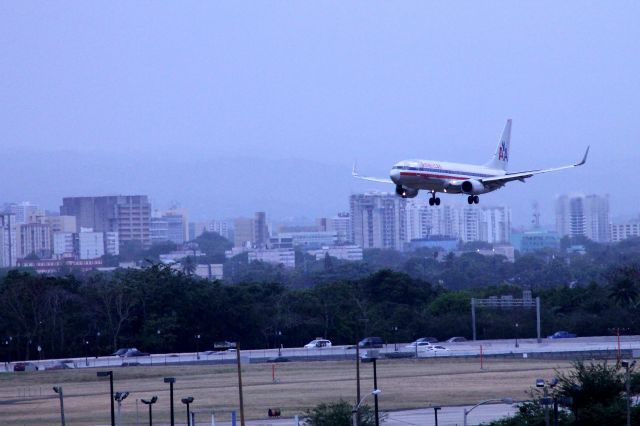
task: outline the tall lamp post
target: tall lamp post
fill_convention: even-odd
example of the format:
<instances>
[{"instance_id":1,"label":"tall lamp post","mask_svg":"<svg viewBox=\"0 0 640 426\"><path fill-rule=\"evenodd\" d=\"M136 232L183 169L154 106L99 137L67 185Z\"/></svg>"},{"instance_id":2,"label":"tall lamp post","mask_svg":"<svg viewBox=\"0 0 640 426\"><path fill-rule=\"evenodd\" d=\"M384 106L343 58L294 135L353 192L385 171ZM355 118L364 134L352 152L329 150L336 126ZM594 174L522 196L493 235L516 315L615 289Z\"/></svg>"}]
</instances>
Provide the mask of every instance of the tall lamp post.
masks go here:
<instances>
[{"instance_id":1,"label":"tall lamp post","mask_svg":"<svg viewBox=\"0 0 640 426\"><path fill-rule=\"evenodd\" d=\"M171 426L175 426L174 410L173 393L173 386L175 382L176 379L173 377L165 377L164 379L164 383L169 383L170 389L170 415L171 423L170 421Z\"/></svg>"},{"instance_id":2,"label":"tall lamp post","mask_svg":"<svg viewBox=\"0 0 640 426\"><path fill-rule=\"evenodd\" d=\"M191 396L180 399L182 400L181 401L181 402L186 405L187 413L187 426L191 426L190 408L189 408L191 403L194 401L194 398Z\"/></svg>"},{"instance_id":3,"label":"tall lamp post","mask_svg":"<svg viewBox=\"0 0 640 426\"><path fill-rule=\"evenodd\" d=\"M515 347L518 348L519 346L518 340L519 334L519 325L516 321L515 326L515 330L516 334L515 339Z\"/></svg>"},{"instance_id":4,"label":"tall lamp post","mask_svg":"<svg viewBox=\"0 0 640 426\"><path fill-rule=\"evenodd\" d=\"M196 345L196 359L198 360L200 359L199 350L199 343L201 336L201 334L197 334L195 335Z\"/></svg>"},{"instance_id":5,"label":"tall lamp post","mask_svg":"<svg viewBox=\"0 0 640 426\"><path fill-rule=\"evenodd\" d=\"M512 398L502 398L500 399L491 399L483 401L475 405L469 409L464 408L464 413L463 426L467 426L467 417L469 413L479 406L482 405L489 403L496 402L501 402L507 404L513 404L513 401L514 402Z\"/></svg>"},{"instance_id":6,"label":"tall lamp post","mask_svg":"<svg viewBox=\"0 0 640 426\"><path fill-rule=\"evenodd\" d=\"M397 334L398 328L399 327L395 326L391 329L393 330L394 342L394 351L396 352L398 351L397 338Z\"/></svg>"},{"instance_id":7,"label":"tall lamp post","mask_svg":"<svg viewBox=\"0 0 640 426\"><path fill-rule=\"evenodd\" d=\"M122 426L121 407L122 401L128 397L129 393L130 392L124 391L118 391L120 392L116 392L113 396L113 399L118 402L118 426Z\"/></svg>"},{"instance_id":8,"label":"tall lamp post","mask_svg":"<svg viewBox=\"0 0 640 426\"><path fill-rule=\"evenodd\" d=\"M374 395L374 397L377 397L382 391L379 389L374 389L372 392L367 394L353 407L352 412L352 426L359 426L359 410L361 406L366 399L369 395Z\"/></svg>"},{"instance_id":9,"label":"tall lamp post","mask_svg":"<svg viewBox=\"0 0 640 426\"><path fill-rule=\"evenodd\" d=\"M113 387L113 371L98 371L97 373L97 377L107 377L108 375L110 382L110 398L109 396L111 407L111 426L115 426L115 414L114 405L113 394L114 396Z\"/></svg>"},{"instance_id":10,"label":"tall lamp post","mask_svg":"<svg viewBox=\"0 0 640 426\"><path fill-rule=\"evenodd\" d=\"M281 339L282 333L279 329L276 333L278 352L278 357L281 357Z\"/></svg>"},{"instance_id":11,"label":"tall lamp post","mask_svg":"<svg viewBox=\"0 0 640 426\"><path fill-rule=\"evenodd\" d=\"M624 360L620 363L626 370L625 378L626 396L626 402L627 420L626 422L627 426L631 426L631 420L630 385L630 370L635 366L636 362L635 360L632 361Z\"/></svg>"},{"instance_id":12,"label":"tall lamp post","mask_svg":"<svg viewBox=\"0 0 640 426\"><path fill-rule=\"evenodd\" d=\"M61 426L65 426L64 406L63 397L63 390L61 386L54 386L53 388L54 392L58 394L59 396L60 401L61 421Z\"/></svg>"},{"instance_id":13,"label":"tall lamp post","mask_svg":"<svg viewBox=\"0 0 640 426\"><path fill-rule=\"evenodd\" d=\"M152 418L152 405L157 402L158 398L157 396L153 396L150 400L145 399L141 399L142 403L143 403L149 407L149 426L151 426L153 425Z\"/></svg>"}]
</instances>

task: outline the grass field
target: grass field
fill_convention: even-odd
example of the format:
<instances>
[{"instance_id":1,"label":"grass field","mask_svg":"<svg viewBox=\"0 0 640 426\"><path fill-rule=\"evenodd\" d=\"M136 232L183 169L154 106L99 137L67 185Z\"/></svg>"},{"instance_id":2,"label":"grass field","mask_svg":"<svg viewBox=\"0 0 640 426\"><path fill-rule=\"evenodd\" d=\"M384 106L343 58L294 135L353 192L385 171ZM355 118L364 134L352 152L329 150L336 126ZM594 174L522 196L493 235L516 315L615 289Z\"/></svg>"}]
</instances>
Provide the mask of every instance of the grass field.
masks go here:
<instances>
[{"instance_id":1,"label":"grass field","mask_svg":"<svg viewBox=\"0 0 640 426\"><path fill-rule=\"evenodd\" d=\"M381 411L423 407L431 405L458 405L475 403L483 399L509 397L519 400L527 398L526 392L534 385L536 377L551 378L555 369L563 370L569 367L569 363L561 361L522 360L487 360L480 371L478 360L441 359L403 359L378 361L378 387L383 391L379 399ZM66 421L70 425L110 424L108 380L96 378L96 368L25 373L0 374L0 424L5 425L46 425L59 424L59 399L52 389L55 384L63 386ZM167 424L169 417L169 390L162 377L176 376L174 391L176 421L185 425L186 413L180 398L191 395L195 398L192 409L215 409L218 420L228 418L228 412L238 407L237 372L234 366L199 365L195 366L163 366L114 368L114 391L124 390L132 392L122 405L124 423L134 425L136 421L136 399L158 395L159 401L154 407L154 424ZM322 362L296 362L276 364L277 384L272 381L272 364L256 364L243 366L243 384L246 418L265 418L269 407L280 407L283 416L293 416L323 401L333 401L341 398L353 402L356 390L355 361L326 361ZM361 384L363 395L373 389L372 364L361 364ZM146 424L147 407L139 403L140 424Z\"/></svg>"}]
</instances>

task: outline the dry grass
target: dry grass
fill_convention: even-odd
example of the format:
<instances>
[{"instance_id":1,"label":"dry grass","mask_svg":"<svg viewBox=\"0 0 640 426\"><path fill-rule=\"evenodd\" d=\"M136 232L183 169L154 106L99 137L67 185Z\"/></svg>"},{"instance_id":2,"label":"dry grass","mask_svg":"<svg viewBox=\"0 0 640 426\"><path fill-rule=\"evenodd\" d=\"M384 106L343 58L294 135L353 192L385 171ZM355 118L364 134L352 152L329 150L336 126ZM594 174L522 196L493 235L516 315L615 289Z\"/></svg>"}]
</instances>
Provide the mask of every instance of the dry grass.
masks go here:
<instances>
[{"instance_id":1,"label":"dry grass","mask_svg":"<svg viewBox=\"0 0 640 426\"><path fill-rule=\"evenodd\" d=\"M383 391L379 401L382 410L424 407L431 404L446 405L469 404L483 399L507 396L523 400L537 377L552 377L555 368L562 370L568 367L570 363L559 361L521 360L488 360L481 372L477 360L449 360L441 358L414 360L379 360L378 365L378 385ZM46 425L59 423L59 401L51 387L55 385L63 386L65 398L65 412L68 424L79 425L109 424L108 379L97 379L95 368L0 375L0 424L5 425ZM351 401L355 399L355 361L326 361L322 362L297 362L276 364L278 383L272 383L272 364L256 364L243 366L244 401L247 418L264 418L269 407L281 408L283 415L292 416L298 414L322 401L333 401L341 398ZM190 395L195 398L193 409L215 408L218 418L225 419L225 413L238 406L237 373L234 366L201 365L173 367L162 366L114 368L115 390L128 390L132 393L123 404L123 417L126 423L135 424L136 416L135 399L158 395L159 401L154 407L154 418L163 423L169 419L169 398L168 385L164 384L162 377L175 376L176 419L183 422L186 416L179 398ZM361 364L362 394L373 389L372 364ZM139 404L140 418L143 425L147 416L146 406Z\"/></svg>"}]
</instances>

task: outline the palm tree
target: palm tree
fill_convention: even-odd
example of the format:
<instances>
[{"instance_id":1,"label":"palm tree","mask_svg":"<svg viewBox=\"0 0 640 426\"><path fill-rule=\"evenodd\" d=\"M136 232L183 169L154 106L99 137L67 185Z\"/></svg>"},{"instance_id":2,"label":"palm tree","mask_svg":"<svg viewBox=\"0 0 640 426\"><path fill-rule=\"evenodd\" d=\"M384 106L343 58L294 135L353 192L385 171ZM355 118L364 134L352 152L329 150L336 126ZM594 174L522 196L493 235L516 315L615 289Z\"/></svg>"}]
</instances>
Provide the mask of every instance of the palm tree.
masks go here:
<instances>
[{"instance_id":1,"label":"palm tree","mask_svg":"<svg viewBox=\"0 0 640 426\"><path fill-rule=\"evenodd\" d=\"M610 283L608 287L608 297L612 300L619 306L624 307L636 306L638 303L638 299L640 292L636 283L628 276L623 276Z\"/></svg>"}]
</instances>

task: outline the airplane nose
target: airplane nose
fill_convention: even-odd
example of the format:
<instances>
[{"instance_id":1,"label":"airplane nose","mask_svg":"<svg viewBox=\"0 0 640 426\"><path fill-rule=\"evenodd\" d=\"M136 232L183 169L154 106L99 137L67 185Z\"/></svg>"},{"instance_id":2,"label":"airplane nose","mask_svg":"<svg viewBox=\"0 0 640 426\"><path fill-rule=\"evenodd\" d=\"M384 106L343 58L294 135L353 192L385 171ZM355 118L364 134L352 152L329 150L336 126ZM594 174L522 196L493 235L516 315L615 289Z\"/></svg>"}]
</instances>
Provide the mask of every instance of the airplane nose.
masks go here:
<instances>
[{"instance_id":1,"label":"airplane nose","mask_svg":"<svg viewBox=\"0 0 640 426\"><path fill-rule=\"evenodd\" d=\"M400 170L396 169L392 169L390 172L390 176L391 180L395 183L399 183L398 182L400 178Z\"/></svg>"}]
</instances>

